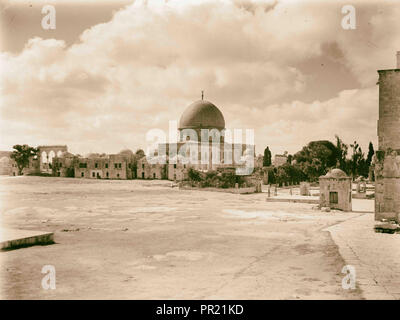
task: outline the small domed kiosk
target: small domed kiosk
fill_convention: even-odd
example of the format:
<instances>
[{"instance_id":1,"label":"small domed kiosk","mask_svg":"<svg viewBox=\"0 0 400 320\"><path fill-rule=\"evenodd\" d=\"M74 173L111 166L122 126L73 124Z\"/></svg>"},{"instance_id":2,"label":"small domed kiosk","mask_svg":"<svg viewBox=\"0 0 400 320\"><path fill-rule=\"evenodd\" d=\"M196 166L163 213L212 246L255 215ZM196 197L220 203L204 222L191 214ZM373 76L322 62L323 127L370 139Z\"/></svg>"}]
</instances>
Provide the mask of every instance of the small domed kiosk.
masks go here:
<instances>
[{"instance_id":1,"label":"small domed kiosk","mask_svg":"<svg viewBox=\"0 0 400 320\"><path fill-rule=\"evenodd\" d=\"M337 209L345 211L352 211L352 196L351 192L352 188L351 183L351 178L347 176L345 172L341 170L336 168L331 170L325 175L319 178L320 194L320 207L328 207L332 209Z\"/></svg>"}]
</instances>

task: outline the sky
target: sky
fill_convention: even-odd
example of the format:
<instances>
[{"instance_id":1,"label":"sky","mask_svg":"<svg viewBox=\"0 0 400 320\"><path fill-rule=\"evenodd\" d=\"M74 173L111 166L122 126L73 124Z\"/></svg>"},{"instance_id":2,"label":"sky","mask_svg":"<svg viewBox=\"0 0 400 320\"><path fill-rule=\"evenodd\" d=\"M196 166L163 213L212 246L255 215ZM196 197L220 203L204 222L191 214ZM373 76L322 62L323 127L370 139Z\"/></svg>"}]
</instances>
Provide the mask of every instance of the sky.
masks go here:
<instances>
[{"instance_id":1,"label":"sky","mask_svg":"<svg viewBox=\"0 0 400 320\"><path fill-rule=\"evenodd\" d=\"M224 114L227 129L254 129L256 153L261 153L268 145L273 154L295 153L312 140L334 140L337 133L347 144L357 140L366 153L369 141L377 143L378 99L377 70L396 68L396 51L400 50L400 8L395 1L369 0L334 1L216 0L81 1L75 0L42 1L0 0L1 17L0 60L0 150L11 150L14 144L45 145L67 145L71 153L116 153L124 149L147 149L146 132L156 128L168 131L169 120L178 120L187 106L201 97L201 90L205 91L205 99L214 103ZM56 10L56 30L42 29L42 6L52 3ZM356 28L347 30L342 28L342 6L352 4L356 11Z\"/></svg>"}]
</instances>

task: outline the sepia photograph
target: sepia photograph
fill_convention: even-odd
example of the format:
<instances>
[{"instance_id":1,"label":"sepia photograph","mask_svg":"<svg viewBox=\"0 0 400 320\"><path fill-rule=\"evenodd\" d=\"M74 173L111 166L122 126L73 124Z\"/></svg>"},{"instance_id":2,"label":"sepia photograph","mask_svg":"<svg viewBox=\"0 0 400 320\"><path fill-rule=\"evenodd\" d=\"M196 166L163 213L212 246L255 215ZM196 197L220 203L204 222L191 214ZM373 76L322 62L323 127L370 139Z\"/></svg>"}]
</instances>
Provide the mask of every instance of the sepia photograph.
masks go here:
<instances>
[{"instance_id":1,"label":"sepia photograph","mask_svg":"<svg viewBox=\"0 0 400 320\"><path fill-rule=\"evenodd\" d=\"M400 1L391 0L0 0L0 300L105 300L158 301L147 308L148 317L172 316L176 319L222 315L254 319L244 301L311 300L400 300Z\"/></svg>"}]
</instances>

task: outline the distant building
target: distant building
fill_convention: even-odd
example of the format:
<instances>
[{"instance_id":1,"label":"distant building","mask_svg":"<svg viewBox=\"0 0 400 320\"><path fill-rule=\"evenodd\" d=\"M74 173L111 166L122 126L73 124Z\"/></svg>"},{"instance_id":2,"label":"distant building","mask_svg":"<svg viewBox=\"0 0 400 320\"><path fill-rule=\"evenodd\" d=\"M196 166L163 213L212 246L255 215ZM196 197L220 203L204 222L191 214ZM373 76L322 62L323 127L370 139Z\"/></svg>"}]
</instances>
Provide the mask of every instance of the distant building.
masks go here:
<instances>
[{"instance_id":1,"label":"distant building","mask_svg":"<svg viewBox=\"0 0 400 320\"><path fill-rule=\"evenodd\" d=\"M40 173L46 173L51 174L52 172L52 164L53 158L57 157L61 157L62 154L68 151L68 149L66 145L50 145L48 146L39 146L37 147L38 151L39 165L39 169L38 169Z\"/></svg>"},{"instance_id":2,"label":"distant building","mask_svg":"<svg viewBox=\"0 0 400 320\"><path fill-rule=\"evenodd\" d=\"M272 165L276 167L282 166L283 165L287 163L288 159L289 158L285 155L281 155L277 154L278 155L275 155L273 162L272 160Z\"/></svg>"},{"instance_id":3,"label":"distant building","mask_svg":"<svg viewBox=\"0 0 400 320\"><path fill-rule=\"evenodd\" d=\"M67 151L67 145L50 145L48 146L37 146L38 151L37 155L29 159L29 165L23 169L22 174L25 175L52 174L53 171L52 168L52 163L54 158L62 154ZM19 174L17 165L14 160L10 158L12 151L5 151L4 156L0 156L1 160L2 158L4 168L0 170L1 174L6 174L15 176Z\"/></svg>"},{"instance_id":4,"label":"distant building","mask_svg":"<svg viewBox=\"0 0 400 320\"><path fill-rule=\"evenodd\" d=\"M10 156L12 152L10 151L0 151L0 175L12 175L13 165L15 165L14 161L10 158Z\"/></svg>"},{"instance_id":5,"label":"distant building","mask_svg":"<svg viewBox=\"0 0 400 320\"><path fill-rule=\"evenodd\" d=\"M29 166L23 169L23 175L34 175L47 174L60 177L64 177L114 179L132 179L136 178L136 158L132 151L128 150L123 150L118 154L106 155L92 154L87 157L83 157L69 153L66 145L60 146L37 146L38 152L37 156L29 158ZM14 160L10 158L12 151L0 151L0 174L11 175L18 176L18 169Z\"/></svg>"},{"instance_id":6,"label":"distant building","mask_svg":"<svg viewBox=\"0 0 400 320\"><path fill-rule=\"evenodd\" d=\"M182 114L179 124L179 137L177 143L164 143L158 145L158 154L163 154L164 160L157 156L161 161L151 161L146 157L139 159L129 150L124 150L117 154L93 154L83 157L69 153L66 145L38 146L38 155L30 159L29 167L24 169L23 174L52 174L53 176L95 179L158 179L181 180L187 178L188 170L191 168L202 171L217 170L223 168L234 168L241 171L242 175L250 175L257 166L262 167L262 157L255 158L255 146L238 143L228 143L224 141L225 120L220 110L212 103L202 99L191 104ZM0 170L6 174L17 175L14 163L7 154L0 158ZM204 144L201 138L203 128L211 134L206 139ZM186 161L197 155L197 162ZM190 136L189 131L198 136L194 138ZM185 155L180 154L181 150L185 150ZM252 167L245 166L250 162Z\"/></svg>"},{"instance_id":7,"label":"distant building","mask_svg":"<svg viewBox=\"0 0 400 320\"><path fill-rule=\"evenodd\" d=\"M17 164L14 159L11 158L12 151L0 151L0 175L6 175L15 176L19 175ZM28 166L23 169L22 173L23 175L34 174L39 172L39 160L37 156L29 159L29 162Z\"/></svg>"},{"instance_id":8,"label":"distant building","mask_svg":"<svg viewBox=\"0 0 400 320\"><path fill-rule=\"evenodd\" d=\"M263 166L263 159L264 159L263 155L258 155L255 159L255 167L258 168L262 168Z\"/></svg>"},{"instance_id":9,"label":"distant building","mask_svg":"<svg viewBox=\"0 0 400 320\"><path fill-rule=\"evenodd\" d=\"M118 154L108 155L101 157L86 158L80 157L76 158L73 162L74 166L74 174L75 178L103 179L134 179L134 170L133 161L128 160L124 155Z\"/></svg>"},{"instance_id":10,"label":"distant building","mask_svg":"<svg viewBox=\"0 0 400 320\"><path fill-rule=\"evenodd\" d=\"M145 156L144 158L139 159L137 165L137 177L140 179L168 179L167 168L167 164L149 164Z\"/></svg>"},{"instance_id":11,"label":"distant building","mask_svg":"<svg viewBox=\"0 0 400 320\"><path fill-rule=\"evenodd\" d=\"M63 152L62 154L52 159L52 171L54 176L65 177L75 177L75 165L79 160L78 156L75 156L74 154L67 152Z\"/></svg>"}]
</instances>

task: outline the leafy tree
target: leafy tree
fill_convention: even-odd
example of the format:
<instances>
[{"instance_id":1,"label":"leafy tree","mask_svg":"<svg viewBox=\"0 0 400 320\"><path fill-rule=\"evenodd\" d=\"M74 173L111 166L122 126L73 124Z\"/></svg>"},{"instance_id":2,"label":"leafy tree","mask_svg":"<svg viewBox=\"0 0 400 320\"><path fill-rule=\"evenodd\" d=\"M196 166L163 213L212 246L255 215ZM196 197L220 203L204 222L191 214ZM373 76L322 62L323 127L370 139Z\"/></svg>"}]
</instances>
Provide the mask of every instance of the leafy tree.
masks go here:
<instances>
[{"instance_id":1,"label":"leafy tree","mask_svg":"<svg viewBox=\"0 0 400 320\"><path fill-rule=\"evenodd\" d=\"M31 147L25 144L23 145L15 145L14 144L13 149L15 149L12 153L10 157L16 162L18 170L18 174L21 175L23 171L23 169L29 166L29 162L30 158L36 156L38 153L38 149L36 148Z\"/></svg>"},{"instance_id":2,"label":"leafy tree","mask_svg":"<svg viewBox=\"0 0 400 320\"><path fill-rule=\"evenodd\" d=\"M264 150L263 165L265 167L271 166L271 161L272 155L270 149L269 151L269 147L268 147Z\"/></svg>"},{"instance_id":3,"label":"leafy tree","mask_svg":"<svg viewBox=\"0 0 400 320\"><path fill-rule=\"evenodd\" d=\"M279 185L280 186L284 185L282 184L288 182L290 177L285 169L284 165L277 168L276 178L276 181Z\"/></svg>"},{"instance_id":4,"label":"leafy tree","mask_svg":"<svg viewBox=\"0 0 400 320\"><path fill-rule=\"evenodd\" d=\"M338 158L338 151L336 147L330 141L324 140L318 141L312 141L300 151L295 154L294 158L301 169L307 176L309 180L314 181L318 180L319 176L323 175L327 172L329 168L336 166Z\"/></svg>"},{"instance_id":5,"label":"leafy tree","mask_svg":"<svg viewBox=\"0 0 400 320\"><path fill-rule=\"evenodd\" d=\"M306 177L301 169L299 165L296 164L294 165L287 163L278 168L282 168L285 172L285 175L283 180L281 181L284 182L289 185L296 184L297 184L306 179Z\"/></svg>"}]
</instances>

